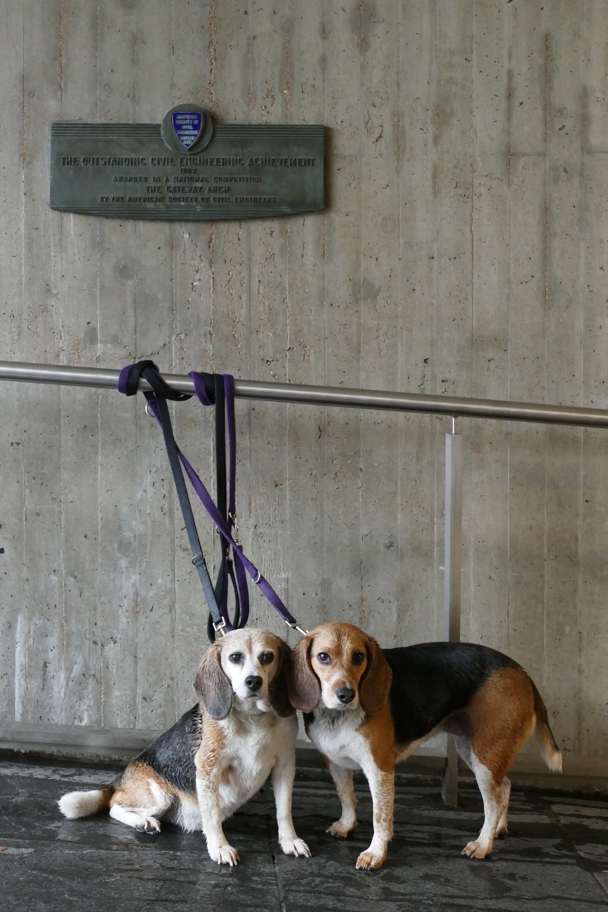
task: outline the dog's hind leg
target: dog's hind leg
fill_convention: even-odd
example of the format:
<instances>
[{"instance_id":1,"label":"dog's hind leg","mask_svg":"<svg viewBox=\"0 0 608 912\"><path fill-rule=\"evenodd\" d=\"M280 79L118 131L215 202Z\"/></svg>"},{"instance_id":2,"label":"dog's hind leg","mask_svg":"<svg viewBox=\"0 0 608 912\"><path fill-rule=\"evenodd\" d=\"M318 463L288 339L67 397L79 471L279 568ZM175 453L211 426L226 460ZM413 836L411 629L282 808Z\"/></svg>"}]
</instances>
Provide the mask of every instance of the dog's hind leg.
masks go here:
<instances>
[{"instance_id":1,"label":"dog's hind leg","mask_svg":"<svg viewBox=\"0 0 608 912\"><path fill-rule=\"evenodd\" d=\"M477 839L468 843L461 853L471 858L484 859L492 850L494 838L500 823L501 817L506 811L503 804L502 778L498 781L493 773L478 760L471 751L471 766L482 796L485 816L484 823Z\"/></svg>"},{"instance_id":2,"label":"dog's hind leg","mask_svg":"<svg viewBox=\"0 0 608 912\"><path fill-rule=\"evenodd\" d=\"M157 783L150 779L145 784L139 780L136 791L131 782L127 787L120 787L113 796L109 812L111 817L127 825L150 834L160 832L161 828L160 821L172 805L174 800L172 796L163 790Z\"/></svg>"},{"instance_id":3,"label":"dog's hind leg","mask_svg":"<svg viewBox=\"0 0 608 912\"><path fill-rule=\"evenodd\" d=\"M493 674L469 704L467 712L471 721L472 736L471 765L483 798L485 815L485 820L478 839L467 844L463 853L472 858L484 858L491 852L495 836L506 832L510 782L506 777L508 771L519 750L534 731L536 720L534 708L534 687L522 668L504 668Z\"/></svg>"},{"instance_id":4,"label":"dog's hind leg","mask_svg":"<svg viewBox=\"0 0 608 912\"><path fill-rule=\"evenodd\" d=\"M494 834L494 838L507 834L507 818L511 784L510 780L505 776L502 782L501 789L500 805L501 815ZM470 737L462 736L455 736L455 744L459 755L473 772L473 760Z\"/></svg>"},{"instance_id":5,"label":"dog's hind leg","mask_svg":"<svg viewBox=\"0 0 608 912\"><path fill-rule=\"evenodd\" d=\"M495 838L506 835L508 831L508 809L511 787L511 781L505 776L502 782L501 791L501 816L495 832Z\"/></svg>"},{"instance_id":6,"label":"dog's hind leg","mask_svg":"<svg viewBox=\"0 0 608 912\"><path fill-rule=\"evenodd\" d=\"M482 796L484 805L485 821L477 840L469 842L462 853L472 858L483 858L491 852L494 838L506 829L506 820L510 788L510 781L505 777L500 783L492 773L474 754L470 737L458 734L455 738L455 744L459 755L473 772Z\"/></svg>"},{"instance_id":7,"label":"dog's hind leg","mask_svg":"<svg viewBox=\"0 0 608 912\"><path fill-rule=\"evenodd\" d=\"M341 804L341 817L327 829L327 833L339 837L345 838L357 827L356 808L358 802L355 793L353 783L353 771L340 766L326 759L330 773L334 782Z\"/></svg>"}]
</instances>

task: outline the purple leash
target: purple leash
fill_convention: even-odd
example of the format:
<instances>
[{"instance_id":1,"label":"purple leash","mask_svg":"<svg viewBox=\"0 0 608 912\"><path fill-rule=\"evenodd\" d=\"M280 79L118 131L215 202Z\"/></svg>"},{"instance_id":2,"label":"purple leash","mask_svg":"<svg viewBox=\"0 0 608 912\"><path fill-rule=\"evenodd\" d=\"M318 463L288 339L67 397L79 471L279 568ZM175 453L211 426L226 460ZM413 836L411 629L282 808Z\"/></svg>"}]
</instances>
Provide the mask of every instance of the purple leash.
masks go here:
<instances>
[{"instance_id":1,"label":"purple leash","mask_svg":"<svg viewBox=\"0 0 608 912\"><path fill-rule=\"evenodd\" d=\"M212 617L214 631L222 633L237 626L244 627L248 618L248 594L246 574L252 579L287 625L304 635L308 632L299 626L274 589L242 551L242 546L237 536L236 519L236 437L234 403L234 378L230 375L223 375L223 380L229 443L229 476L228 517L224 517L195 471L173 440L176 453L195 491L230 551L233 561L240 601L240 614L235 625L231 624L226 607L227 591L221 602L209 596L208 588L205 584L200 564L205 562L200 548L193 561L197 565ZM151 362L146 362L146 378L156 392L144 394L149 408L163 430L171 463L170 443L167 438L173 439L168 410L160 407L159 399L166 398L165 390L169 390L169 398L177 398L165 383L156 368ZM137 390L139 378L145 372L139 367L145 362L140 362L136 365L128 365L121 371L118 382L118 391L132 396ZM204 406L213 404L205 387L205 376L214 378L218 376L191 372L197 396ZM189 503L187 496L179 498L194 554L192 529L184 505L184 498ZM179 477L172 465L175 483L180 496ZM131 375L134 368L140 368L137 377ZM215 619L218 608L221 620ZM194 528L194 537L198 542L198 537ZM179 471L182 485L184 479Z\"/></svg>"}]
</instances>

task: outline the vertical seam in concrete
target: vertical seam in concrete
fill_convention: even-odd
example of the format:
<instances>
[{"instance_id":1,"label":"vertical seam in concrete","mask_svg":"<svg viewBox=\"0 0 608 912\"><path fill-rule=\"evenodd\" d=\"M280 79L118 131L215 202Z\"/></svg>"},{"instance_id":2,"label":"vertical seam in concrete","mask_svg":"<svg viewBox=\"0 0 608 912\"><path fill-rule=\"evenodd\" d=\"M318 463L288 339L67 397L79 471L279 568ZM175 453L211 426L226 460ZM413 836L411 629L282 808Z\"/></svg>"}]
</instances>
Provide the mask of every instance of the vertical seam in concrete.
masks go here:
<instances>
[{"instance_id":1,"label":"vertical seam in concrete","mask_svg":"<svg viewBox=\"0 0 608 912\"><path fill-rule=\"evenodd\" d=\"M511 400L511 349L512 327L512 252L511 235L512 213L512 157L511 153L512 141L512 66L511 48L513 17L512 7L507 12L508 21L507 30L507 124L507 169L508 191L507 195L508 217L508 256L507 323L508 332L507 351L507 399ZM511 612L511 504L512 478L511 447L512 442L511 423L507 422L507 552L506 556L507 614L506 632L507 648L510 648Z\"/></svg>"},{"instance_id":2,"label":"vertical seam in concrete","mask_svg":"<svg viewBox=\"0 0 608 912\"><path fill-rule=\"evenodd\" d=\"M177 568L179 548L179 537L181 529L181 510L178 504L174 485L169 482L170 490L170 504L172 515L173 542L171 551L172 565L172 580L173 600L170 609L172 617L171 632L171 664L173 707L172 719L178 719L180 715L180 704L178 692L178 683L181 670L178 655L177 628L177 614L180 606L177 582ZM170 286L172 322L171 358L174 371L182 368L178 352L177 335L180 328L178 314L178 302L176 296L177 281L175 252L177 248L176 239L179 223L169 222L166 229L170 250L170 271L171 277ZM175 94L175 59L173 51L175 36L175 4L172 0L170 10L171 103L173 107Z\"/></svg>"},{"instance_id":3,"label":"vertical seam in concrete","mask_svg":"<svg viewBox=\"0 0 608 912\"><path fill-rule=\"evenodd\" d=\"M100 700L98 720L99 727L104 727L105 703L105 686L103 652L103 632L100 593L101 574L100 569L102 564L101 551L102 528L101 517L102 451L102 392L97 393L97 419L98 437L97 460L97 550L96 593L96 614L98 629L98 672L100 692ZM100 305L101 283L101 237L99 219L97 219L96 232L97 259L96 266L97 273L96 280L97 344L96 342L97 357L101 356L101 310ZM101 20L99 2L96 7L96 19L97 27L96 38L97 120L100 120L100 103L101 83L100 62Z\"/></svg>"},{"instance_id":4,"label":"vertical seam in concrete","mask_svg":"<svg viewBox=\"0 0 608 912\"><path fill-rule=\"evenodd\" d=\"M215 278L216 260L215 255L216 223L211 221L209 231L208 249L209 261L209 275L210 285L209 289L210 305L210 347L212 372L222 372L221 365L219 371L216 361L215 314L215 291L216 285ZM211 548L211 559L212 575L215 576L216 568L219 564L219 534L214 531ZM214 446L211 462L211 472L212 490L217 490L217 457ZM251 442L251 434L248 441ZM251 465L249 475L251 476Z\"/></svg>"},{"instance_id":5,"label":"vertical seam in concrete","mask_svg":"<svg viewBox=\"0 0 608 912\"><path fill-rule=\"evenodd\" d=\"M585 461L585 445L587 433L585 429L579 430L579 518L577 542L577 627L578 653L576 715L576 738L577 754L581 751L583 736L583 715L584 709L582 697L583 661L582 619L583 609L583 540ZM582 103L580 137L581 171L579 190L579 294L580 330L580 389L579 402L585 403L585 296L584 292L586 271L585 228L587 222L586 165L587 107ZM584 0L581 45L583 52L586 44L588 13L588 1ZM579 71L579 79L581 86L585 86L584 75L583 53Z\"/></svg>"},{"instance_id":6,"label":"vertical seam in concrete","mask_svg":"<svg viewBox=\"0 0 608 912\"><path fill-rule=\"evenodd\" d=\"M320 469L321 473L320 482L323 493L323 508L320 529L322 564L320 579L320 589L319 596L323 620L327 619L326 605L327 553L326 547L328 514L327 501L327 408L322 408L319 413L320 426L323 431L320 436ZM323 223L323 255L322 259L323 277L322 283L323 305L323 332L321 358L323 384L327 384L327 302L326 298L327 284L327 254L326 241L328 234L328 213L324 208L322 217ZM326 66L326 2L323 0L322 10L323 14L323 58ZM326 78L322 79L323 104L323 123L327 122L327 115ZM328 177L326 174L324 192L327 201L328 187ZM326 154L326 166L331 159Z\"/></svg>"},{"instance_id":7,"label":"vertical seam in concrete","mask_svg":"<svg viewBox=\"0 0 608 912\"><path fill-rule=\"evenodd\" d=\"M251 294L252 282L251 249L252 223L248 220L239 223L239 230L246 239L247 264L245 268L246 322L246 329L249 342L247 346L247 362L248 376L256 378L258 373L253 370L252 318ZM247 4L248 13L247 20L247 46L248 50L247 61L247 100L248 122L251 122L252 92L252 24L251 4L250 0ZM258 407L254 402L248 402L247 407L247 418L245 423L247 427L247 446L246 459L248 478L252 479L253 475L252 456L252 442L253 410ZM254 554L253 530L251 501L253 493L249 485L248 500L248 527L250 547L250 552ZM255 608L255 594L254 592L251 607Z\"/></svg>"},{"instance_id":8,"label":"vertical seam in concrete","mask_svg":"<svg viewBox=\"0 0 608 912\"><path fill-rule=\"evenodd\" d=\"M549 97L550 87L549 58L551 42L548 26L551 20L550 13L550 0L546 0L547 14L544 36L544 119L545 123L544 138L545 170L544 269L544 306L543 311L544 333L544 362L543 366L544 382L544 401L547 402L548 390L548 362L549 346L548 341L549 321L548 317L549 309L549 111L550 101ZM548 491L548 469L550 432L542 426L539 432L543 434L544 448L544 456L543 469L544 473L543 536L543 652L542 660L543 668L543 684L546 684L547 618L548 603L547 580L547 570L548 556L547 549L548 515L547 511Z\"/></svg>"},{"instance_id":9,"label":"vertical seam in concrete","mask_svg":"<svg viewBox=\"0 0 608 912\"><path fill-rule=\"evenodd\" d=\"M283 586L283 600L289 606L289 589L293 564L289 557L291 550L289 543L291 500L290 454L291 450L290 432L292 413L291 405L287 403L285 413L285 438L282 450L284 462L285 490L283 513L278 525L279 540L277 549L279 561L277 569L278 577ZM293 246L290 220L286 220L283 227L283 235L285 243L285 254L284 258L285 268L284 291L286 314L285 365L285 381L289 383L290 373L292 325L290 267ZM291 92L293 87L293 76L291 69L290 43L293 37L291 16L294 11L290 9L283 30L283 53L284 71L283 90L281 102L285 102L286 123L292 122L293 116Z\"/></svg>"},{"instance_id":10,"label":"vertical seam in concrete","mask_svg":"<svg viewBox=\"0 0 608 912\"><path fill-rule=\"evenodd\" d=\"M435 341L437 337L437 225L436 170L436 154L434 150L433 173L433 227L434 231L433 250L433 331L431 343L432 391L436 395L437 387L436 379L437 374ZM443 449L438 445L437 439L441 429L441 422L434 422L432 434L435 440L434 505L434 530L433 541L434 553L433 564L437 569L439 554L438 532L440 524L440 509L443 515L444 504L439 502L438 491L438 476L442 466ZM433 83L431 124L435 121L437 109L437 96L438 24L437 7L439 0L433 0L431 15L433 19L432 33L434 37L432 53L431 76ZM434 623L436 631L441 629L443 614L443 585L445 576L442 578L438 596L438 573L434 572L434 600L435 612ZM433 145L433 151L437 146Z\"/></svg>"},{"instance_id":11,"label":"vertical seam in concrete","mask_svg":"<svg viewBox=\"0 0 608 912\"><path fill-rule=\"evenodd\" d=\"M59 430L58 434L61 502L59 506L60 527L59 544L59 566L58 570L59 586L59 596L61 600L61 649L60 664L64 688L66 683L67 622L66 613L66 588L65 579L66 575L65 558L66 523L65 510L65 469L63 453L64 428L63 424L64 412L64 395L72 391L60 387L58 391L59 409ZM58 39L59 45L57 57L59 69L59 104L60 116L63 121L63 91L64 87L63 72L64 38L63 28L64 10L64 2L61 0L59 8L59 26ZM58 214L59 232L59 285L62 287L64 275L63 214ZM59 306L59 337L60 361L66 364L66 356L64 344L63 308ZM65 702L61 708L57 707L59 716L55 721L67 722L65 715ZM69 214L71 228L75 217ZM90 624L90 619L86 618L86 623ZM65 300L62 292L61 299Z\"/></svg>"},{"instance_id":12,"label":"vertical seam in concrete","mask_svg":"<svg viewBox=\"0 0 608 912\"><path fill-rule=\"evenodd\" d=\"M141 662L135 661L135 698L134 702L136 719L136 726L140 728L142 715L141 694ZM135 353L139 352L138 337L138 315L137 298L139 261L135 260L133 291L134 330L135 346ZM134 633L135 655L139 656L140 652L141 611L135 609L135 629ZM142 537L138 532L137 561L137 593L136 598L138 603L141 597L140 592L141 573L140 568L140 544ZM132 108L134 121L136 118L135 112L137 107L137 78L135 73L133 77ZM148 489L147 500L149 497L149 491L150 481L153 470L153 457L148 465L147 478L145 484ZM135 453L139 450L138 434L139 424L136 416L135 425ZM136 223L136 231L141 239L142 233L142 223ZM135 31L137 31L137 7L135 7L134 16ZM144 546L144 568L148 562L146 551ZM137 412L137 396L135 396L135 407ZM138 530L141 525L138 515Z\"/></svg>"},{"instance_id":13,"label":"vertical seam in concrete","mask_svg":"<svg viewBox=\"0 0 608 912\"><path fill-rule=\"evenodd\" d=\"M364 552L362 531L363 527L364 498L362 493L363 479L363 443L364 423L362 410L357 411L359 445L357 483L359 532L358 539L359 561L359 596L358 613L360 619L359 623L363 623L364 579ZM362 389L364 372L363 359L364 341L363 337L364 329L363 298L362 293L364 273L363 234L360 230L359 245L359 344L358 371L358 386ZM363 212L363 161L364 157L365 115L364 104L359 105L360 117L358 168L359 174L359 197L362 216ZM363 3L359 3L359 10L360 17L359 22L360 31L359 46L359 98L361 98L365 82L365 59L363 50L364 32L364 10ZM372 40L370 27L370 43Z\"/></svg>"},{"instance_id":14,"label":"vertical seam in concrete","mask_svg":"<svg viewBox=\"0 0 608 912\"><path fill-rule=\"evenodd\" d=\"M475 106L474 78L476 59L475 53L476 49L477 0L474 1L471 11L472 18L471 25L471 62L472 60L470 95L470 118L469 129L472 129L471 170L471 198L469 230L470 234L470 326L471 340L470 344L469 383L469 396L478 394L473 388L474 365L475 359L475 256L474 233L476 161L475 134Z\"/></svg>"},{"instance_id":15,"label":"vertical seam in concrete","mask_svg":"<svg viewBox=\"0 0 608 912\"><path fill-rule=\"evenodd\" d=\"M475 198L478 155L476 139L477 135L475 119L475 94L476 50L477 0L472 5L471 42L471 90L470 101L471 121L469 127L471 131L471 197L470 220L470 284L471 305L470 326L471 340L470 345L469 396L478 395L484 390L478 391L474 384L476 322L475 277ZM472 533L469 539L468 553L465 545L461 503L461 542L462 566L466 555L468 567L468 577L469 595L467 607L468 619L468 630L472 631L472 617L474 612L476 591L474 584L475 548ZM471 530L475 529L475 500L472 494L473 486L472 482L473 470L472 460L468 460L468 466L464 465L465 438L463 436L463 465L461 471L461 486L465 487L465 474L468 470L471 483L469 489L469 513ZM462 630L463 611L462 600L462 587L464 579L464 565L461 569L460 594L459 625ZM469 436L474 436L477 430L476 421L464 424Z\"/></svg>"},{"instance_id":16,"label":"vertical seam in concrete","mask_svg":"<svg viewBox=\"0 0 608 912\"><path fill-rule=\"evenodd\" d=\"M27 338L26 329L25 306L25 264L26 260L25 241L25 167L22 166L20 179L21 187L20 212L21 246L21 330L19 348L21 359L25 358L25 351L23 347L23 340ZM18 634L24 617L23 609L18 611L16 621L14 635L14 672L15 678L13 688L13 716L16 722L21 720L23 708L21 690L25 683L20 680L18 660L20 656L20 639ZM26 538L25 523L27 518L26 509L26 452L27 442L24 417L25 408L23 404L20 412L22 419L22 429L23 451L21 462L22 515L23 519L20 526L21 534L21 553L26 554ZM21 6L22 62L22 77L21 81L22 93L21 103L22 121L22 164L25 145L25 26L24 6ZM16 393L20 400L24 400L26 394L19 389ZM22 659L25 663L25 654Z\"/></svg>"},{"instance_id":17,"label":"vertical seam in concrete","mask_svg":"<svg viewBox=\"0 0 608 912\"><path fill-rule=\"evenodd\" d=\"M403 5L399 4L398 10L397 35L397 194L398 201L397 218L397 280L396 284L397 306L397 389L402 390L401 351L402 327L402 283L403 279L402 258L402 130L401 115L401 69L402 63L401 50ZM397 414L395 418L398 429L397 436L397 477L396 482L397 526L397 569L398 577L394 590L396 598L394 607L393 642L400 645L399 607L403 604L400 580L403 576L403 556L404 550L402 541L403 527L401 503L402 493L403 453L402 443L404 426L406 422L406 416Z\"/></svg>"}]
</instances>

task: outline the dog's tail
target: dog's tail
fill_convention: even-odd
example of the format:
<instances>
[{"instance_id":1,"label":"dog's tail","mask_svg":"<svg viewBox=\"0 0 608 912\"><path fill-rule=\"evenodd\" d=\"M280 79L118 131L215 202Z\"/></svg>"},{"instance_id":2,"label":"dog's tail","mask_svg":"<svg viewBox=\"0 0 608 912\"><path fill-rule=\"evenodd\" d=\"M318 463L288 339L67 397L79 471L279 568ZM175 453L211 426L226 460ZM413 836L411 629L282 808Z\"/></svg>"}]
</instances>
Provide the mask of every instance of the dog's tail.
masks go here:
<instances>
[{"instance_id":1,"label":"dog's tail","mask_svg":"<svg viewBox=\"0 0 608 912\"><path fill-rule=\"evenodd\" d=\"M65 817L69 819L74 819L89 816L109 809L112 796L115 790L114 783L99 790L77 791L71 792L64 795L59 799L58 804L60 810Z\"/></svg>"},{"instance_id":2,"label":"dog's tail","mask_svg":"<svg viewBox=\"0 0 608 912\"><path fill-rule=\"evenodd\" d=\"M562 772L562 756L549 725L547 710L538 690L532 681L531 681L534 695L534 710L536 718L536 734L540 744L542 755L548 767L555 772Z\"/></svg>"}]
</instances>

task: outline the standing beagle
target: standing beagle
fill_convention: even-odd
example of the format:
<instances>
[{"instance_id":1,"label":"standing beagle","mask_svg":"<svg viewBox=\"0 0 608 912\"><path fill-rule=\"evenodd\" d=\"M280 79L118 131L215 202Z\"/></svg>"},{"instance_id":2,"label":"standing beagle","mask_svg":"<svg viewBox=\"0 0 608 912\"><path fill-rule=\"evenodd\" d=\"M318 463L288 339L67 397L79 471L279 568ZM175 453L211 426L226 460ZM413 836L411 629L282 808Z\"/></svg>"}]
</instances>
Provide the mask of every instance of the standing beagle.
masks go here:
<instances>
[{"instance_id":1,"label":"standing beagle","mask_svg":"<svg viewBox=\"0 0 608 912\"><path fill-rule=\"evenodd\" d=\"M123 773L103 789L65 794L58 803L65 817L76 818L107 810L113 818L148 833L160 832L160 819L170 820L188 831L203 830L211 859L221 864L235 865L240 858L223 833L222 822L258 791L271 773L276 805L279 843L285 854L310 857L307 845L297 837L292 821L291 806L294 775L297 722L286 691L286 673L291 660L291 650L285 642L266 630L244 629L231 632L206 651L193 683L200 702L129 764Z\"/></svg>"},{"instance_id":2,"label":"standing beagle","mask_svg":"<svg viewBox=\"0 0 608 912\"><path fill-rule=\"evenodd\" d=\"M291 703L305 713L306 733L325 758L341 801L342 817L327 830L332 835L345 837L357 826L352 770L362 769L368 780L373 802L373 838L369 848L358 856L357 869L379 868L386 858L388 843L393 836L394 764L410 755L422 741L443 730L454 734L459 755L473 771L483 798L485 821L477 839L467 844L462 853L472 858L483 858L491 852L495 836L506 833L510 782L505 776L517 753L536 728L545 762L553 771L561 771L561 756L548 723L547 711L537 688L520 665L501 653L481 645L439 642L382 650L374 640L357 627L343 623L328 623L315 629L295 646L289 688Z\"/></svg>"}]
</instances>

